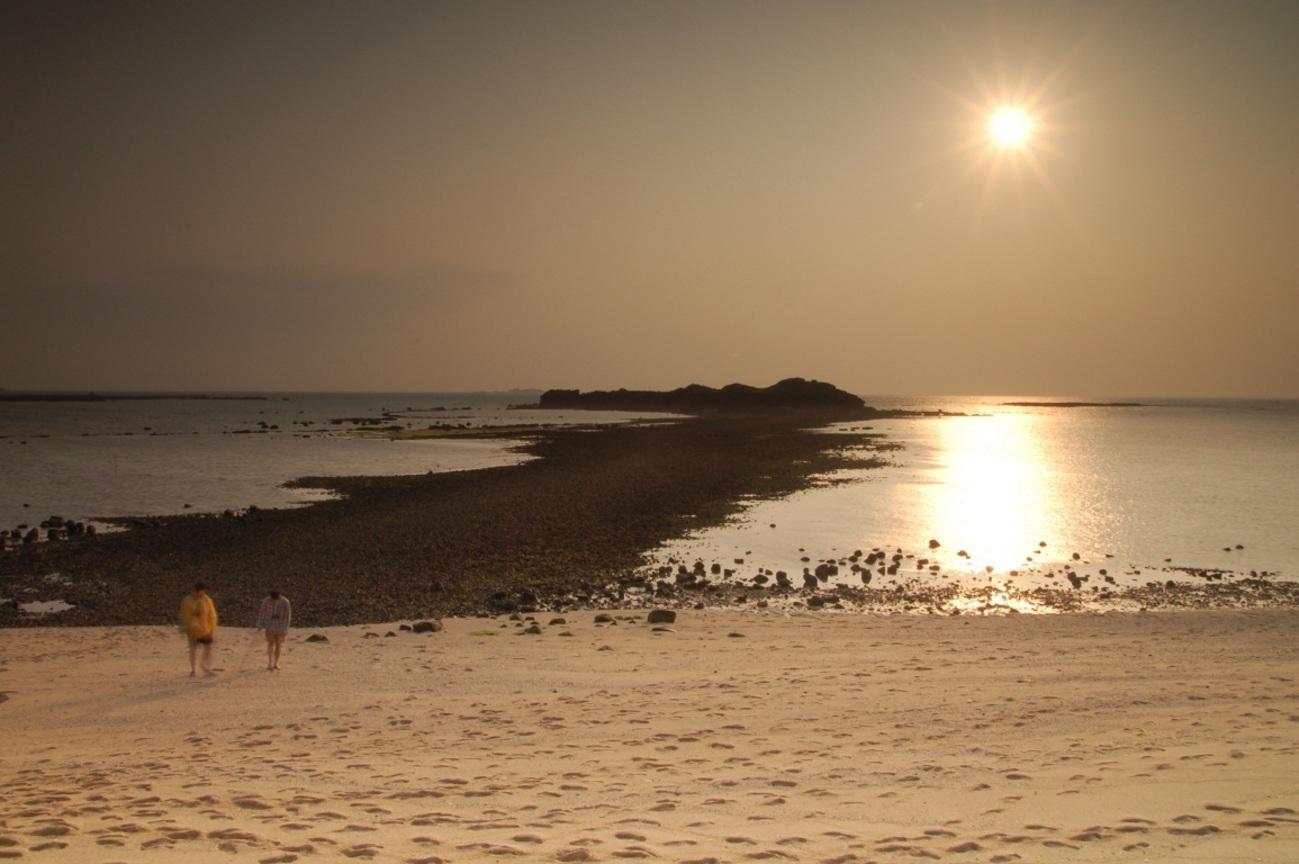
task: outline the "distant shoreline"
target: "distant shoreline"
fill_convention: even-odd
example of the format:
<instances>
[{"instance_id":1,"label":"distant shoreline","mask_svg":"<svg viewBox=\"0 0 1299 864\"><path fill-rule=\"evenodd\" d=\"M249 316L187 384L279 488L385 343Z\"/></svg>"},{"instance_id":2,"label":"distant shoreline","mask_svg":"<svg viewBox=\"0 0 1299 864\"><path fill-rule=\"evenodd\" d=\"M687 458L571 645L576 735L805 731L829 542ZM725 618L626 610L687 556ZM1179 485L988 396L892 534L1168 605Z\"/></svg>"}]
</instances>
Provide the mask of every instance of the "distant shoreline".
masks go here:
<instances>
[{"instance_id":1,"label":"distant shoreline","mask_svg":"<svg viewBox=\"0 0 1299 864\"><path fill-rule=\"evenodd\" d=\"M221 395L176 393L156 394L143 393L137 394L103 394L92 392L65 393L61 392L22 392L0 391L0 402L91 402L149 400L201 400L224 401L267 401L269 397L262 395Z\"/></svg>"},{"instance_id":2,"label":"distant shoreline","mask_svg":"<svg viewBox=\"0 0 1299 864\"><path fill-rule=\"evenodd\" d=\"M1041 407L1064 408L1093 407L1150 407L1144 403L1134 402L1095 402L1073 401L1012 401L999 403L1004 407Z\"/></svg>"}]
</instances>

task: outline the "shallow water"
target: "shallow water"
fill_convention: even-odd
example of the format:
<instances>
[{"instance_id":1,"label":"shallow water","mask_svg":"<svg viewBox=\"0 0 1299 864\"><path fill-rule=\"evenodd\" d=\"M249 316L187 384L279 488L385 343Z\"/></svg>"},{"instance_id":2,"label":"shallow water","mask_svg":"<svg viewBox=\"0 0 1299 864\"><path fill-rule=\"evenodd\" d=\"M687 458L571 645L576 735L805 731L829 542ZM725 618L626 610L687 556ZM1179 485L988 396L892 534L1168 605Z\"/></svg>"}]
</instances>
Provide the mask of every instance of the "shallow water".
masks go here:
<instances>
[{"instance_id":1,"label":"shallow water","mask_svg":"<svg viewBox=\"0 0 1299 864\"><path fill-rule=\"evenodd\" d=\"M740 577L782 569L801 587L803 570L825 560L843 563L837 580L861 584L859 575L848 571L853 553L879 549L904 556L894 575L871 568L873 587L903 581L938 584L955 580L970 584L1068 587L1068 571L1085 578L1088 587L1141 585L1152 579L1204 579L1182 568L1268 574L1294 580L1299 571L1299 402L1180 402L1144 400L1145 407L1011 407L995 399L888 400L867 398L876 406L919 408L968 415L879 421L871 426L903 449L885 453L889 467L846 473L856 482L811 490L781 501L753 503L734 523L702 532L654 553L654 564L720 563Z\"/></svg>"},{"instance_id":2,"label":"shallow water","mask_svg":"<svg viewBox=\"0 0 1299 864\"><path fill-rule=\"evenodd\" d=\"M319 491L286 488L283 483L304 476L384 476L463 470L514 464L522 460L513 441L441 439L394 441L355 434L373 423L419 429L431 426L481 426L620 422L634 416L609 412L515 410L514 405L536 404L537 393L529 392L437 394L266 394L253 399L132 399L97 402L0 402L0 529L37 523L55 514L73 520L214 512L232 509L297 506L320 498Z\"/></svg>"}]
</instances>

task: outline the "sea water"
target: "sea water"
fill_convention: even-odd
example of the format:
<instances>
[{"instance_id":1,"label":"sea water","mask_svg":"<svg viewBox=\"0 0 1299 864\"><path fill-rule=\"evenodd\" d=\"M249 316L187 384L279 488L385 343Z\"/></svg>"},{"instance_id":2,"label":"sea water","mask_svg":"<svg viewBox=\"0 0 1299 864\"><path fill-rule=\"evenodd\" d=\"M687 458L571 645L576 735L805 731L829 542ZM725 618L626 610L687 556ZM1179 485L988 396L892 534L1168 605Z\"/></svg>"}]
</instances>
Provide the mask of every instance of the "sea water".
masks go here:
<instances>
[{"instance_id":1,"label":"sea water","mask_svg":"<svg viewBox=\"0 0 1299 864\"><path fill-rule=\"evenodd\" d=\"M1195 569L1299 579L1299 401L1139 400L1140 406L1015 406L1000 398L867 398L876 406L944 414L869 423L888 445L883 468L842 472L833 482L777 501L750 502L739 518L651 551L647 563L717 561L744 578L763 570L784 570L796 579L804 567L878 549L906 555L899 575L914 579L1058 581L1064 568L1119 584L1192 576ZM0 529L38 523L52 514L78 520L302 505L321 493L284 487L296 477L414 474L515 464L524 458L509 440L386 440L356 434L375 425L406 427L626 422L644 414L536 410L536 392L462 394L224 394L234 398L27 402L0 402Z\"/></svg>"},{"instance_id":2,"label":"sea water","mask_svg":"<svg viewBox=\"0 0 1299 864\"><path fill-rule=\"evenodd\" d=\"M370 393L214 394L201 399L139 394L102 401L0 401L0 529L37 524L51 516L80 521L273 507L301 506L323 496L318 490L288 488L284 484L299 477L408 475L509 465L524 461L516 440L448 438L398 441L363 434L378 427L425 428L622 422L637 416L618 413L538 410L536 390L499 393Z\"/></svg>"},{"instance_id":3,"label":"sea water","mask_svg":"<svg viewBox=\"0 0 1299 864\"><path fill-rule=\"evenodd\" d=\"M1137 400L1138 405L1012 405L1007 398L864 398L875 407L940 412L944 415L882 420L869 424L892 448L876 453L889 463L882 468L844 472L818 487L781 500L753 502L729 524L693 534L654 552L655 564L719 563L742 578L763 571L785 570L800 587L802 570L877 550L903 555L898 573L882 579L873 567L873 587L900 581L1068 587L1068 573L1086 577L1091 586L1135 586L1155 579L1180 581L1255 574L1294 580L1299 573L1299 401ZM1062 403L1062 398L1015 398L1015 402ZM844 570L836 579L859 580Z\"/></svg>"}]
</instances>

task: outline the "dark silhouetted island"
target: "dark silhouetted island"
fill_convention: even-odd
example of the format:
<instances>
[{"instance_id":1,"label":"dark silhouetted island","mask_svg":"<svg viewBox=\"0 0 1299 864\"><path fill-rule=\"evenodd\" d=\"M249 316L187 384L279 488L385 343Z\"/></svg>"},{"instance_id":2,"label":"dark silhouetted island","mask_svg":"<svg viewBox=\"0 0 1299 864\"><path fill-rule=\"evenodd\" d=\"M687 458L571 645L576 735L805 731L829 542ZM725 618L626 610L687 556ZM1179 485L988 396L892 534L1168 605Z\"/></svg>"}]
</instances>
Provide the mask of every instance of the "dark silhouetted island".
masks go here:
<instances>
[{"instance_id":1,"label":"dark silhouetted island","mask_svg":"<svg viewBox=\"0 0 1299 864\"><path fill-rule=\"evenodd\" d=\"M541 393L538 407L545 409L568 409L645 411L693 414L717 412L787 410L816 411L838 410L861 411L869 410L862 399L828 383L798 378L788 378L768 387L762 388L736 383L717 388L695 384L669 391L640 391L621 389L613 391L588 391L553 389Z\"/></svg>"}]
</instances>

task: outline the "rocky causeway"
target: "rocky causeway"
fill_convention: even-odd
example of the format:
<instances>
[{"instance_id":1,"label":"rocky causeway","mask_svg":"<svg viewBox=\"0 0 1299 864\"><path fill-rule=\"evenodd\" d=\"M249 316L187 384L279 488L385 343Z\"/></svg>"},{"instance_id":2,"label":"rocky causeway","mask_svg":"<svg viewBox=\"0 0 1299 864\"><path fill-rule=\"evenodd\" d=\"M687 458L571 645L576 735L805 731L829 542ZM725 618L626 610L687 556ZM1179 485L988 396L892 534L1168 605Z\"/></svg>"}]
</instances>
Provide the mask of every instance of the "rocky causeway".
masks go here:
<instances>
[{"instance_id":1,"label":"rocky causeway","mask_svg":"<svg viewBox=\"0 0 1299 864\"><path fill-rule=\"evenodd\" d=\"M815 483L818 475L873 458L852 448L868 448L879 439L864 426L859 432L829 436L816 429L853 413L803 411L774 416L730 412L675 421L588 428L535 429L520 444L535 459L510 467L403 477L303 478L296 482L337 492L340 497L299 508L131 520L126 530L18 546L4 554L4 594L24 602L61 600L75 607L55 615L29 616L9 602L0 608L0 626L150 624L170 622L179 599L196 579L209 583L228 625L250 624L256 599L275 587L294 599L295 624L325 626L542 608L598 607L623 600L629 587L643 584L644 553L689 530L719 523L739 511L743 499L786 495ZM694 593L712 595L707 586L693 586Z\"/></svg>"}]
</instances>

